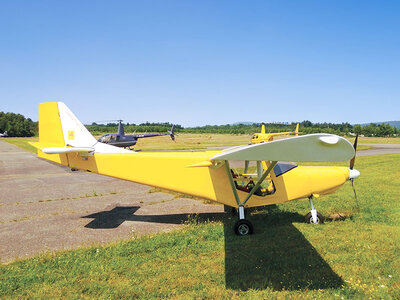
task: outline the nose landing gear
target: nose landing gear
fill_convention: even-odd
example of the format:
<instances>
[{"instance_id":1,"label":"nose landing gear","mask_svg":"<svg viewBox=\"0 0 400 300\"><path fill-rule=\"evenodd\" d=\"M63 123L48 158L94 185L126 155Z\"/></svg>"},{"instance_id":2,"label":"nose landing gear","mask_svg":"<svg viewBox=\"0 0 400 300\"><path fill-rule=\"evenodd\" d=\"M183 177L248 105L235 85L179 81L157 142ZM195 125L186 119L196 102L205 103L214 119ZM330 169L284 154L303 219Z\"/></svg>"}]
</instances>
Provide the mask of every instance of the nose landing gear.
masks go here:
<instances>
[{"instance_id":1,"label":"nose landing gear","mask_svg":"<svg viewBox=\"0 0 400 300\"><path fill-rule=\"evenodd\" d=\"M311 209L311 210L305 217L305 221L306 223L315 224L322 224L324 220L323 221L323 217L320 213L316 212L318 211L314 208L312 200L313 196L311 195L309 198Z\"/></svg>"}]
</instances>

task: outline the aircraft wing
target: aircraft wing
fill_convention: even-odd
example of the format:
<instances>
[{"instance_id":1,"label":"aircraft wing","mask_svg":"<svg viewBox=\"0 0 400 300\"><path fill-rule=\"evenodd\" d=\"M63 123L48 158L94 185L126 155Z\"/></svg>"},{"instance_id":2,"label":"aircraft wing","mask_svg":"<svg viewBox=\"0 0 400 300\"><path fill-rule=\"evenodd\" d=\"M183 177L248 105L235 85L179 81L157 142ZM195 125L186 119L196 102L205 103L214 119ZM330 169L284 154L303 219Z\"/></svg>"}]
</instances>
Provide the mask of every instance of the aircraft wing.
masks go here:
<instances>
[{"instance_id":1,"label":"aircraft wing","mask_svg":"<svg viewBox=\"0 0 400 300\"><path fill-rule=\"evenodd\" d=\"M210 158L210 160L227 160L272 161L312 161L316 162L327 161L339 161L350 160L355 154L354 149L350 142L340 136L329 134L312 134L263 143L236 147L228 149Z\"/></svg>"}]
</instances>

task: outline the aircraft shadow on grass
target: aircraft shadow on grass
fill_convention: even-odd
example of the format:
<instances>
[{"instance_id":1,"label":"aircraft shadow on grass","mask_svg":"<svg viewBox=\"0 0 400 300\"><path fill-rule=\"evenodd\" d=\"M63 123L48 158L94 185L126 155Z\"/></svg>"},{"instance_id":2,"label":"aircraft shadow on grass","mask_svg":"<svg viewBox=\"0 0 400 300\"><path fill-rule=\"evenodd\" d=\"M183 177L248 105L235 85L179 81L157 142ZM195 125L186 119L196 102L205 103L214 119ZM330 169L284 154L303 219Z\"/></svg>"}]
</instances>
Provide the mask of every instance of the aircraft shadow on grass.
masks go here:
<instances>
[{"instance_id":1,"label":"aircraft shadow on grass","mask_svg":"<svg viewBox=\"0 0 400 300\"><path fill-rule=\"evenodd\" d=\"M337 288L343 285L342 279L336 274L297 228L292 223L304 222L304 217L300 214L282 211L272 206L263 213L253 214L251 218L255 228L255 233L249 236L239 237L234 234L232 228L237 218L229 213L202 213L194 215L197 222L204 222L208 220L222 221L224 228L225 254L225 280L226 288L245 291L251 289L261 290L269 288L276 291L287 290L309 290ZM116 207L108 211L103 211L82 217L95 219L84 227L96 229L109 229L117 227L126 221L152 222L170 224L181 224L187 222L191 216L187 214L155 215L134 215L140 206L130 206L128 207Z\"/></svg>"}]
</instances>

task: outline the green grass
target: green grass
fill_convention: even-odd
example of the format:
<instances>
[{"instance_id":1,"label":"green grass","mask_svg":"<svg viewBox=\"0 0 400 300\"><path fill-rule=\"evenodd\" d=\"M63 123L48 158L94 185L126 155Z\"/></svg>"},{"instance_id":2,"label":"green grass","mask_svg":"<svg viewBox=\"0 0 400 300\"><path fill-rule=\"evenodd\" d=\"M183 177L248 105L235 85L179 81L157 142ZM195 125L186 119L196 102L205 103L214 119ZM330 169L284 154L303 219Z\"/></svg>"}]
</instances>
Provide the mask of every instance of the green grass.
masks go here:
<instances>
[{"instance_id":1,"label":"green grass","mask_svg":"<svg viewBox=\"0 0 400 300\"><path fill-rule=\"evenodd\" d=\"M208 147L233 146L247 144L248 144L251 136L247 135L221 134L179 134L175 142L171 140L169 136L165 136L139 139L133 150L142 150L146 151L161 150L177 150L200 149L204 149ZM30 137L28 138L10 138L2 139L5 141L20 147L26 150L36 153L36 149L27 142L38 141L38 137Z\"/></svg>"},{"instance_id":2,"label":"green grass","mask_svg":"<svg viewBox=\"0 0 400 300\"><path fill-rule=\"evenodd\" d=\"M400 137L359 137L359 138L358 142L361 143L388 144L400 144ZM348 137L349 141L354 142L354 138L349 138Z\"/></svg>"},{"instance_id":3,"label":"green grass","mask_svg":"<svg viewBox=\"0 0 400 300\"><path fill-rule=\"evenodd\" d=\"M236 134L180 134L174 142L167 136L139 139L133 150L155 151L153 150L178 150L201 149L212 147L244 145L249 143L251 136L244 134L234 135ZM7 138L3 140L29 151L36 153L36 149L27 142L38 141L38 137L31 137L29 138ZM360 138L359 143L400 143L400 138ZM365 150L373 148L369 146L358 145L358 151ZM353 143L354 139L348 139Z\"/></svg>"},{"instance_id":4,"label":"green grass","mask_svg":"<svg viewBox=\"0 0 400 300\"><path fill-rule=\"evenodd\" d=\"M356 167L362 174L355 182L358 195L358 206L349 182L336 193L318 199L313 202L322 214L329 216L340 214L347 217L340 221L328 221L321 225L303 224L303 215L309 211L308 201L302 200L253 211L249 217L255 227L255 234L245 237L236 237L231 230L237 217L217 215L212 216L213 221L207 221L210 215L191 216L187 225L174 232L141 237L110 245L87 248L65 252L52 253L0 266L0 298L166 298L189 299L193 298L258 299L282 298L329 299L366 299L400 299L400 154L357 158Z\"/></svg>"},{"instance_id":5,"label":"green grass","mask_svg":"<svg viewBox=\"0 0 400 300\"><path fill-rule=\"evenodd\" d=\"M137 143L134 148L136 150L175 150L198 149L204 149L208 147L231 146L241 145L249 143L251 135L243 134L237 134L239 135L231 134L180 134L176 138L175 142L171 140L169 136L158 137L148 138L139 139Z\"/></svg>"},{"instance_id":6,"label":"green grass","mask_svg":"<svg viewBox=\"0 0 400 300\"><path fill-rule=\"evenodd\" d=\"M25 137L21 138L15 137L9 137L1 140L8 142L21 148L27 150L31 152L36 153L36 148L29 144L28 142L36 142L38 141L38 137Z\"/></svg>"},{"instance_id":7,"label":"green grass","mask_svg":"<svg viewBox=\"0 0 400 300\"><path fill-rule=\"evenodd\" d=\"M357 146L357 151L368 150L373 148L372 146L358 145Z\"/></svg>"}]
</instances>

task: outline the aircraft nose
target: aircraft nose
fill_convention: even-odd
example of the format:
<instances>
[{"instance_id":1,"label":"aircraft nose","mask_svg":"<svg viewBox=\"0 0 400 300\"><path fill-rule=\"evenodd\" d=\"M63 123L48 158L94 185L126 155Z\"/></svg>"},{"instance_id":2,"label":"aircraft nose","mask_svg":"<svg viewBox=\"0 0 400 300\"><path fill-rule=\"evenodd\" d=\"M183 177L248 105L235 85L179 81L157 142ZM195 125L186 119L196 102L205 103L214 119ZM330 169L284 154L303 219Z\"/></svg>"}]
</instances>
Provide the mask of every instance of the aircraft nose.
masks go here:
<instances>
[{"instance_id":1,"label":"aircraft nose","mask_svg":"<svg viewBox=\"0 0 400 300\"><path fill-rule=\"evenodd\" d=\"M360 172L359 171L355 169L350 169L349 167L349 179L353 179L358 177L360 176Z\"/></svg>"}]
</instances>

